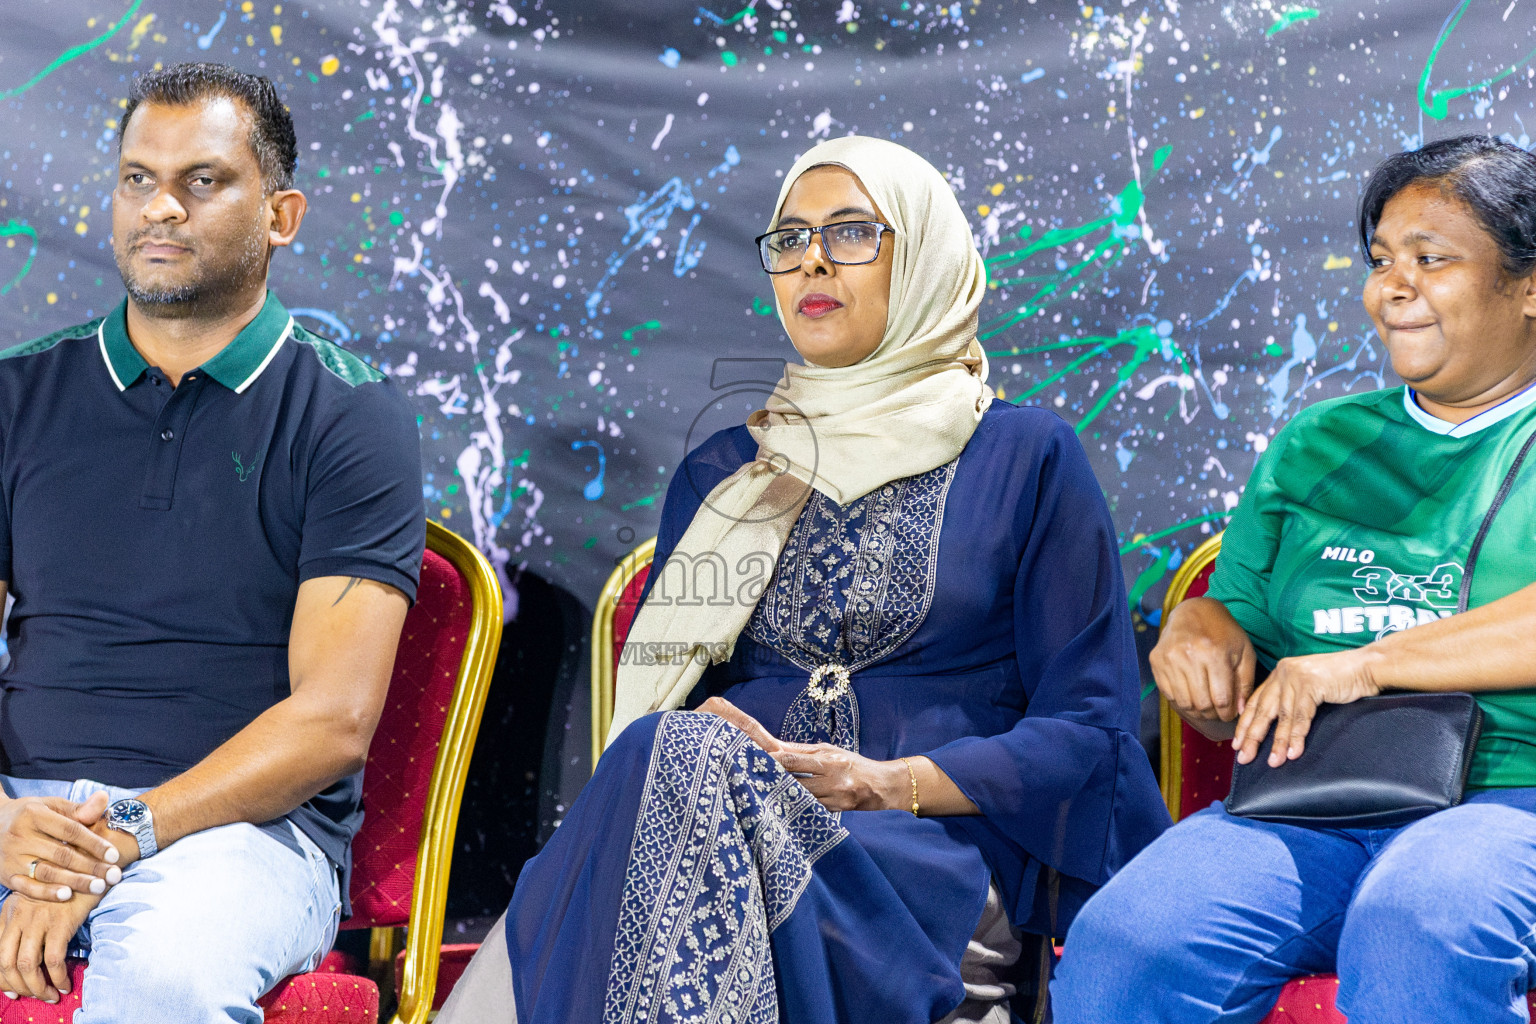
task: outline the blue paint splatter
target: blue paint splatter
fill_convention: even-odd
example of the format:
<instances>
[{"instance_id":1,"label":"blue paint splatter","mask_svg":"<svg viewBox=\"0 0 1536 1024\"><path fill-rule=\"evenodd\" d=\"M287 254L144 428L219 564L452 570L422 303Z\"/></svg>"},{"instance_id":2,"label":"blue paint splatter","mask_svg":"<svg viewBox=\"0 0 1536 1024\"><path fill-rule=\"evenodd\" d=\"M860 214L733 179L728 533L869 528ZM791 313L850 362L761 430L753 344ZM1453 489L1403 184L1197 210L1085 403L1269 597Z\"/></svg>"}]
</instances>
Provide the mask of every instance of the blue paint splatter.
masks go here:
<instances>
[{"instance_id":1,"label":"blue paint splatter","mask_svg":"<svg viewBox=\"0 0 1536 1024\"><path fill-rule=\"evenodd\" d=\"M596 501L602 498L605 490L603 480L606 468L606 458L602 446L594 441L572 441L571 446L573 451L588 447L596 448L598 455L598 468L596 476L586 484L583 490L583 497L589 501Z\"/></svg>"},{"instance_id":2,"label":"blue paint splatter","mask_svg":"<svg viewBox=\"0 0 1536 1024\"><path fill-rule=\"evenodd\" d=\"M659 55L658 60L667 67L671 69L675 69L680 65L681 57L680 53L677 49L668 47Z\"/></svg>"},{"instance_id":3,"label":"blue paint splatter","mask_svg":"<svg viewBox=\"0 0 1536 1024\"><path fill-rule=\"evenodd\" d=\"M606 261L608 269L589 294L585 303L589 317L597 315L606 289L628 258L652 242L660 232L667 228L674 210L692 211L696 204L692 191L679 177L673 177L650 195L642 194L636 202L625 208L624 213L629 226L621 241L624 248L609 255ZM703 241L690 251L689 244L693 230L699 223L701 214L695 213L683 234L674 266L674 273L680 277L698 263L704 248Z\"/></svg>"},{"instance_id":4,"label":"blue paint splatter","mask_svg":"<svg viewBox=\"0 0 1536 1024\"><path fill-rule=\"evenodd\" d=\"M1290 388L1290 371L1315 359L1317 354L1317 342L1307 328L1307 317L1305 313L1297 313L1291 340L1292 353L1289 359L1278 368L1267 384L1272 396L1269 403L1269 410L1272 416L1278 417L1284 409Z\"/></svg>"},{"instance_id":5,"label":"blue paint splatter","mask_svg":"<svg viewBox=\"0 0 1536 1024\"><path fill-rule=\"evenodd\" d=\"M207 33L198 37L197 42L198 48L205 51L210 49L218 33L225 24L228 12L220 11L217 21Z\"/></svg>"}]
</instances>

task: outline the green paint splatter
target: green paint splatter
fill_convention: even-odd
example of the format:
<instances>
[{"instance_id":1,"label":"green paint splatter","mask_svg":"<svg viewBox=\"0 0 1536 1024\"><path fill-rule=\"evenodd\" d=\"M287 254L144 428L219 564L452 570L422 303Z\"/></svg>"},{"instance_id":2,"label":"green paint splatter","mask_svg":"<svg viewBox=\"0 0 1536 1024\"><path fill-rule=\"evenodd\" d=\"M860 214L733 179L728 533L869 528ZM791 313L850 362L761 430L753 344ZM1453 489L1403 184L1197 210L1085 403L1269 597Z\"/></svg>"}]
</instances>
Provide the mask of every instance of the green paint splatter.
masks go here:
<instances>
[{"instance_id":1,"label":"green paint splatter","mask_svg":"<svg viewBox=\"0 0 1536 1024\"><path fill-rule=\"evenodd\" d=\"M79 58L106 42L122 28L136 14L144 0L133 0L128 9L117 21L110 24L104 33L89 41L67 49L30 79L21 85L0 93L0 100L10 99L27 91L37 85L53 72L64 65Z\"/></svg>"},{"instance_id":2,"label":"green paint splatter","mask_svg":"<svg viewBox=\"0 0 1536 1024\"><path fill-rule=\"evenodd\" d=\"M719 25L722 27L732 24L746 17L754 8L757 5L755 1L749 4L731 16L720 21Z\"/></svg>"},{"instance_id":3,"label":"green paint splatter","mask_svg":"<svg viewBox=\"0 0 1536 1024\"><path fill-rule=\"evenodd\" d=\"M1123 544L1120 549L1120 554L1125 555L1139 547L1145 546L1185 529L1205 523L1227 518L1230 512L1220 512L1192 518L1147 535L1139 535L1130 542Z\"/></svg>"},{"instance_id":4,"label":"green paint splatter","mask_svg":"<svg viewBox=\"0 0 1536 1024\"><path fill-rule=\"evenodd\" d=\"M1264 350L1267 355L1278 357L1284 355L1284 348L1277 343L1272 342L1267 344Z\"/></svg>"},{"instance_id":5,"label":"green paint splatter","mask_svg":"<svg viewBox=\"0 0 1536 1024\"><path fill-rule=\"evenodd\" d=\"M589 550L595 547L598 541L597 536L591 536L583 543L583 548Z\"/></svg>"},{"instance_id":6,"label":"green paint splatter","mask_svg":"<svg viewBox=\"0 0 1536 1024\"><path fill-rule=\"evenodd\" d=\"M1129 604L1132 609L1136 608L1147 591L1166 575L1176 548L1170 544L1168 547L1150 549L1155 555L1154 562L1141 572L1133 583L1128 593Z\"/></svg>"},{"instance_id":7,"label":"green paint splatter","mask_svg":"<svg viewBox=\"0 0 1536 1024\"><path fill-rule=\"evenodd\" d=\"M1129 346L1132 352L1118 371L1115 384L1106 391L1077 424L1075 429L1080 435L1131 380L1138 369L1156 354L1176 360L1183 372L1190 373L1190 368L1185 355L1177 344L1157 333L1152 326L1142 325L1118 332L1115 336L1093 336L1063 339L1057 342L1024 348L1014 348L987 352L988 357L999 358L1081 348L1087 345L1087 351L1073 359L1058 371L1043 379L1017 396L1018 400L1026 400L1070 375L1078 372L1093 359L1111 354L1112 350Z\"/></svg>"},{"instance_id":8,"label":"green paint splatter","mask_svg":"<svg viewBox=\"0 0 1536 1024\"><path fill-rule=\"evenodd\" d=\"M1039 313L1055 302L1073 296L1090 282L1084 275L1096 267L1105 272L1120 262L1132 249L1133 241L1139 238L1133 226L1146 201L1141 185L1132 178L1112 201L1109 215L1073 227L1048 230L1033 240L1033 226L1027 225L1015 235L1024 244L1015 249L998 253L986 259L989 277L999 285L1040 285L1029 300L1008 313L983 326L978 336L985 341ZM1100 233L1104 236L1065 270L1041 275L1015 274L1007 277L1007 272L1021 267L1036 255ZM1152 174L1160 172L1173 148L1166 144L1154 152Z\"/></svg>"},{"instance_id":9,"label":"green paint splatter","mask_svg":"<svg viewBox=\"0 0 1536 1024\"><path fill-rule=\"evenodd\" d=\"M1462 0L1461 4L1444 25L1430 53L1419 82L1418 101L1423 112L1437 120L1444 120L1447 116L1450 101L1488 87L1516 73L1536 57L1536 49L1500 73L1473 85L1436 90L1431 90L1429 84L1435 63L1442 49L1470 5L1470 0Z\"/></svg>"},{"instance_id":10,"label":"green paint splatter","mask_svg":"<svg viewBox=\"0 0 1536 1024\"><path fill-rule=\"evenodd\" d=\"M636 333L640 331L654 331L660 329L662 325L658 320L652 319L624 330L621 336L623 340L628 341L634 340Z\"/></svg>"},{"instance_id":11,"label":"green paint splatter","mask_svg":"<svg viewBox=\"0 0 1536 1024\"><path fill-rule=\"evenodd\" d=\"M759 296L754 296L752 302L752 311L756 314L762 316L767 316L774 312L773 306L764 300Z\"/></svg>"},{"instance_id":12,"label":"green paint splatter","mask_svg":"<svg viewBox=\"0 0 1536 1024\"><path fill-rule=\"evenodd\" d=\"M21 269L11 280L0 286L0 296L5 295L21 282L30 271L39 249L39 242L36 230L29 225L12 219L0 227L0 237L11 237L24 236L30 240L29 253Z\"/></svg>"},{"instance_id":13,"label":"green paint splatter","mask_svg":"<svg viewBox=\"0 0 1536 1024\"><path fill-rule=\"evenodd\" d=\"M732 50L726 50L721 53L721 59L724 65L728 67L733 67L737 65L738 61L738 57Z\"/></svg>"},{"instance_id":14,"label":"green paint splatter","mask_svg":"<svg viewBox=\"0 0 1536 1024\"><path fill-rule=\"evenodd\" d=\"M659 488L655 493L620 506L620 511L626 512L638 507L647 507L652 506L661 494Z\"/></svg>"},{"instance_id":15,"label":"green paint splatter","mask_svg":"<svg viewBox=\"0 0 1536 1024\"><path fill-rule=\"evenodd\" d=\"M397 227L403 224L404 216L402 211L397 210L391 212L388 219L390 224Z\"/></svg>"},{"instance_id":16,"label":"green paint splatter","mask_svg":"<svg viewBox=\"0 0 1536 1024\"><path fill-rule=\"evenodd\" d=\"M375 110L369 109L352 121L353 125L362 122L373 119L376 115Z\"/></svg>"},{"instance_id":17,"label":"green paint splatter","mask_svg":"<svg viewBox=\"0 0 1536 1024\"><path fill-rule=\"evenodd\" d=\"M782 30L775 30L772 34L772 38L777 42L783 44L788 42L788 36L786 32Z\"/></svg>"},{"instance_id":18,"label":"green paint splatter","mask_svg":"<svg viewBox=\"0 0 1536 1024\"><path fill-rule=\"evenodd\" d=\"M1275 12L1276 20L1266 32L1266 37L1271 37L1299 22L1316 18L1320 16L1320 10L1302 7L1290 7L1281 12Z\"/></svg>"}]
</instances>

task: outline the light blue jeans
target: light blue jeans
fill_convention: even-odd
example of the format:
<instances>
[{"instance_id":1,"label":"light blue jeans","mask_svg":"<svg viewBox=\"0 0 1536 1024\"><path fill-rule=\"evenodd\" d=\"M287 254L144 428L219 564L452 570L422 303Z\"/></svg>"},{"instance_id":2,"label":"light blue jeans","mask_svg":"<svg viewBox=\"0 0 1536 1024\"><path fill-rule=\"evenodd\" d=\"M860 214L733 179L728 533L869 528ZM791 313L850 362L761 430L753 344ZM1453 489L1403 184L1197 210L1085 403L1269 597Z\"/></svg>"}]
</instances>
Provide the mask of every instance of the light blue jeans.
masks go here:
<instances>
[{"instance_id":1,"label":"light blue jeans","mask_svg":"<svg viewBox=\"0 0 1536 1024\"><path fill-rule=\"evenodd\" d=\"M1070 928L1052 994L1056 1024L1236 1024L1260 1021L1273 1006L1283 985L1292 976L1338 970L1338 1005L1352 1024L1399 1024L1410 1021L1524 1024L1528 1019L1526 998L1536 967L1536 789L1480 792L1463 804L1394 830L1325 830L1273 824L1229 816L1219 804L1193 815L1151 844L1089 901Z\"/></svg>"},{"instance_id":2,"label":"light blue jeans","mask_svg":"<svg viewBox=\"0 0 1536 1024\"><path fill-rule=\"evenodd\" d=\"M76 936L72 949L90 956L75 1024L154 1020L158 1024L254 1024L263 1018L255 1002L285 976L314 968L330 948L340 920L337 869L309 838L285 819L259 826L234 823L182 838L154 856L130 865L117 885L111 887ZM63 797L80 803L101 790L113 800L138 794L86 780L71 782L18 779L0 775L0 785L9 796ZM10 893L0 886L0 901Z\"/></svg>"}]
</instances>

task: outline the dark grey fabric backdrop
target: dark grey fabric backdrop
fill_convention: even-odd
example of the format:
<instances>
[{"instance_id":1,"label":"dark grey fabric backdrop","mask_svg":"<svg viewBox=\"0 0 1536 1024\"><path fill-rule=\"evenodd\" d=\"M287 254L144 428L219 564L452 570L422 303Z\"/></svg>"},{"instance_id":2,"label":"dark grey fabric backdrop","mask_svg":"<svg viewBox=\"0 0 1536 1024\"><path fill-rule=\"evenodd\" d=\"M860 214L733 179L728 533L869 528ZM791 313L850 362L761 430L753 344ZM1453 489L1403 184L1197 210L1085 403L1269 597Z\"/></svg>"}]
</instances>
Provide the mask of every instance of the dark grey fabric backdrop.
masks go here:
<instances>
[{"instance_id":1,"label":"dark grey fabric backdrop","mask_svg":"<svg viewBox=\"0 0 1536 1024\"><path fill-rule=\"evenodd\" d=\"M1234 504L1258 451L1303 403L1394 382L1358 301L1363 272L1352 215L1362 176L1383 155L1461 130L1489 131L1531 145L1536 0L1319 0L936 3L925 0L722 0L707 6L670 0L204 2L200 0L13 0L0 15L0 340L18 342L104 312L121 297L108 242L115 124L130 74L173 60L217 59L272 76L292 108L302 144L298 179L313 203L298 246L274 261L274 288L305 324L383 367L410 393L422 417L428 514L470 537L504 570L523 566L589 606L616 557L654 531L664 486L691 439L740 420L757 397L739 360L792 358L752 251L786 167L817 139L854 131L909 144L948 174L988 259L993 289L983 307L983 333L1000 393L1053 408L1079 428L1122 532L1126 576L1146 629L1168 575ZM585 772L581 688L568 680L553 717L569 724L566 792Z\"/></svg>"}]
</instances>

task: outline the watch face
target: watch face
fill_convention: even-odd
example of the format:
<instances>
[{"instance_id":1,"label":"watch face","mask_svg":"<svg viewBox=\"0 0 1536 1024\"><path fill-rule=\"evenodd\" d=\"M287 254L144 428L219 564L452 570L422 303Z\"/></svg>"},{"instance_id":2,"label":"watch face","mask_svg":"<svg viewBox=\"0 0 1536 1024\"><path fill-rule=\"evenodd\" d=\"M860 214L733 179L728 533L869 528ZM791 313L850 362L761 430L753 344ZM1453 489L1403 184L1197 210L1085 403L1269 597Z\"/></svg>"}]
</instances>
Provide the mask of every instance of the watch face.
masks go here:
<instances>
[{"instance_id":1,"label":"watch face","mask_svg":"<svg viewBox=\"0 0 1536 1024\"><path fill-rule=\"evenodd\" d=\"M146 807L141 801L133 800L123 800L113 805L109 810L110 824L125 826L131 829L143 821L146 815Z\"/></svg>"}]
</instances>

